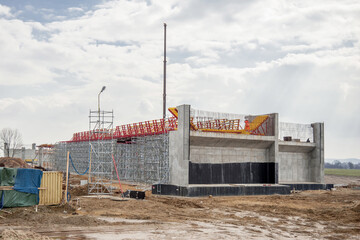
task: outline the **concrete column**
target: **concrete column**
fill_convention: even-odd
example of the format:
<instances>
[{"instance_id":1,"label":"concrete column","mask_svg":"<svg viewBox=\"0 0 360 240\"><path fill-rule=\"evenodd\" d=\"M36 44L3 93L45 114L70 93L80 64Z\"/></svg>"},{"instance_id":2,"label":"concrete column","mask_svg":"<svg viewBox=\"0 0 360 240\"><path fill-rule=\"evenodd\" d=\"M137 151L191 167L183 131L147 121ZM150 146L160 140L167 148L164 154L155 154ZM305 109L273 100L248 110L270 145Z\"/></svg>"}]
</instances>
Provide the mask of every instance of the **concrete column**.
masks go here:
<instances>
[{"instance_id":1,"label":"concrete column","mask_svg":"<svg viewBox=\"0 0 360 240\"><path fill-rule=\"evenodd\" d=\"M274 137L274 143L269 149L269 162L278 162L278 150L279 132L279 128L278 113L274 113L270 115L273 119L273 126L270 127L273 129Z\"/></svg>"},{"instance_id":2,"label":"concrete column","mask_svg":"<svg viewBox=\"0 0 360 240\"><path fill-rule=\"evenodd\" d=\"M25 147L22 147L21 150L21 156L22 160L25 160ZM14 150L15 152L15 149Z\"/></svg>"},{"instance_id":3,"label":"concrete column","mask_svg":"<svg viewBox=\"0 0 360 240\"><path fill-rule=\"evenodd\" d=\"M313 142L314 142L316 146L311 155L311 160L309 165L310 169L309 169L311 181L319 183L323 183L324 181L324 123L314 123L310 125L313 127Z\"/></svg>"},{"instance_id":4,"label":"concrete column","mask_svg":"<svg viewBox=\"0 0 360 240\"><path fill-rule=\"evenodd\" d=\"M169 152L170 174L170 184L174 185L183 186L187 186L189 182L189 169L190 147L190 105L181 105L177 106L178 114L178 127L177 131L173 131L169 133Z\"/></svg>"},{"instance_id":5,"label":"concrete column","mask_svg":"<svg viewBox=\"0 0 360 240\"><path fill-rule=\"evenodd\" d=\"M278 177L279 173L278 171L279 165L278 161L279 161L278 155L279 149L278 151L279 132L279 128L278 113L273 113L272 115L271 113L271 118L273 118L273 122L271 128L273 129L274 137L274 143L270 146L269 151L269 162L271 162L275 163L275 169L274 167L275 174L274 172L275 179L274 183L278 183Z\"/></svg>"},{"instance_id":6,"label":"concrete column","mask_svg":"<svg viewBox=\"0 0 360 240\"><path fill-rule=\"evenodd\" d=\"M43 147L40 147L38 153L38 155L39 159L38 157L39 163L38 161L39 166L43 167L42 166L43 156Z\"/></svg>"}]
</instances>

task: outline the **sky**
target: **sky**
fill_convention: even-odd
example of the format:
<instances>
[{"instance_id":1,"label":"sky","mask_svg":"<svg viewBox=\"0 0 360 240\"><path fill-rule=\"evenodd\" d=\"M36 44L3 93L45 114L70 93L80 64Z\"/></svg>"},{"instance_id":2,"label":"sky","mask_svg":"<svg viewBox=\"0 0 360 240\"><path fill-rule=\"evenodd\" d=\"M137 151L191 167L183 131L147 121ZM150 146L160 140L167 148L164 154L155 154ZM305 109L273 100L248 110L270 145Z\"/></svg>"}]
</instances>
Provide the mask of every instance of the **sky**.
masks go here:
<instances>
[{"instance_id":1,"label":"sky","mask_svg":"<svg viewBox=\"0 0 360 240\"><path fill-rule=\"evenodd\" d=\"M89 109L97 110L97 96L103 85L107 88L101 95L101 109L114 111L114 125L162 118L163 44L163 23L167 23L167 107L189 104L196 109L244 114L260 114L278 112L281 122L305 123L325 122L325 158L360 158L360 0L277 1L211 1L207 0L187 1L174 0L162 1L95 1L0 0L0 129L7 127L20 130L24 144L29 145L34 142L39 144L70 140L74 132L86 131L89 127Z\"/></svg>"}]
</instances>

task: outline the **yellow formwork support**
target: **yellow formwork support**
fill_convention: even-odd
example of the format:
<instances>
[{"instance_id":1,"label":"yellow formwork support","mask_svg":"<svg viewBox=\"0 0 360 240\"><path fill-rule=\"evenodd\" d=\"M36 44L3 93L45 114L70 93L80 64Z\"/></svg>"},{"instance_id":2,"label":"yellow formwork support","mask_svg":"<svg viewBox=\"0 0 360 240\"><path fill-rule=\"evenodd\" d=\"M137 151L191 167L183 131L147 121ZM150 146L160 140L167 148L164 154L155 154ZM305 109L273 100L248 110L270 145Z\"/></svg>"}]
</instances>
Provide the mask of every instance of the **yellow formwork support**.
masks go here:
<instances>
[{"instance_id":1,"label":"yellow formwork support","mask_svg":"<svg viewBox=\"0 0 360 240\"><path fill-rule=\"evenodd\" d=\"M249 124L249 129L247 130L244 129L240 130L232 130L214 129L201 129L202 132L214 132L229 133L233 133L250 135L251 134L255 131L267 120L269 116L267 115L259 115L261 116L256 116L254 120L250 123Z\"/></svg>"},{"instance_id":2,"label":"yellow formwork support","mask_svg":"<svg viewBox=\"0 0 360 240\"><path fill-rule=\"evenodd\" d=\"M62 181L63 177L62 172L54 171L44 171L39 192L39 205L56 205L61 203L62 197Z\"/></svg>"}]
</instances>

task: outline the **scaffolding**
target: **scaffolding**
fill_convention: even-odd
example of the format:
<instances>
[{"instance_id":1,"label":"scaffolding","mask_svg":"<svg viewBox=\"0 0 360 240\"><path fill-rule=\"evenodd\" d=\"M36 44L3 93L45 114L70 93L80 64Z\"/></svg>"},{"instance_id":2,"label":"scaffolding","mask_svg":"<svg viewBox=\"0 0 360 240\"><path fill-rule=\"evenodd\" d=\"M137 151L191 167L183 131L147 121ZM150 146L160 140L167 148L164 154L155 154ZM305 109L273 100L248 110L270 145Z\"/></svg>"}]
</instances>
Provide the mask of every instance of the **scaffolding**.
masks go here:
<instances>
[{"instance_id":1,"label":"scaffolding","mask_svg":"<svg viewBox=\"0 0 360 240\"><path fill-rule=\"evenodd\" d=\"M61 171L66 171L67 156L67 152L69 152L71 156L72 161L74 165L79 172L85 172L89 165L89 142L60 142L55 145L55 156L51 165L51 169ZM70 172L75 172L71 163L70 168Z\"/></svg>"},{"instance_id":2,"label":"scaffolding","mask_svg":"<svg viewBox=\"0 0 360 240\"><path fill-rule=\"evenodd\" d=\"M111 184L112 184L113 168L114 165L113 160L114 149L113 132L113 122L114 116L113 111L89 111L89 139L88 143L89 155L88 153L89 158L88 189L88 194L108 194L112 193L112 189ZM95 141L91 141L91 139L98 139Z\"/></svg>"},{"instance_id":3,"label":"scaffolding","mask_svg":"<svg viewBox=\"0 0 360 240\"><path fill-rule=\"evenodd\" d=\"M169 139L168 134L159 134L161 135L156 135L140 137L136 137L117 143L115 154L120 177L124 181L138 183L152 184L159 183L168 183L169 179Z\"/></svg>"},{"instance_id":4,"label":"scaffolding","mask_svg":"<svg viewBox=\"0 0 360 240\"><path fill-rule=\"evenodd\" d=\"M54 156L54 148L53 150L54 145L50 145L44 144L39 146L38 147L38 151L37 149L35 158L38 156L38 165L47 169L51 169L53 168L52 164ZM35 159L31 159L33 164Z\"/></svg>"},{"instance_id":5,"label":"scaffolding","mask_svg":"<svg viewBox=\"0 0 360 240\"><path fill-rule=\"evenodd\" d=\"M114 153L114 158L118 169L120 180L125 182L150 185L159 183L166 184L169 182L169 134L154 135L114 140L104 140L101 144L104 146L113 146ZM66 171L66 162L67 152L69 151L71 155L73 163L77 170L82 173L86 171L90 164L90 158L89 150L92 146L96 146L97 141L85 142L86 141L78 142L68 141L55 144L55 156L52 165L54 170ZM95 179L94 166L104 166L103 160L95 157L94 148L91 152L91 170L89 169L92 179ZM112 165L108 164L106 169L103 170L107 172L107 179L102 182L106 183L111 182L110 180L118 178L113 170ZM75 173L74 168L70 165L70 171ZM91 183L93 186L96 182ZM98 184L102 184L98 180Z\"/></svg>"}]
</instances>

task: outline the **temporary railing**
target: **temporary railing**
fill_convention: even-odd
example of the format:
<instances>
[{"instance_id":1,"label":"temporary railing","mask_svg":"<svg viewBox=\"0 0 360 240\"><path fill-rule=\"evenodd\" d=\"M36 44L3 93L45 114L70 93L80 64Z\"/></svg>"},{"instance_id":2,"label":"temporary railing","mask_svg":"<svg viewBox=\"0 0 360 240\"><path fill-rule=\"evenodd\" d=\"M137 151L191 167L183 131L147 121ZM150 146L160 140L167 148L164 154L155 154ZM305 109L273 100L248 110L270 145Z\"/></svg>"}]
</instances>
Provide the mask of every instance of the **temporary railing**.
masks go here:
<instances>
[{"instance_id":1,"label":"temporary railing","mask_svg":"<svg viewBox=\"0 0 360 240\"><path fill-rule=\"evenodd\" d=\"M207 129L226 130L241 130L242 128L240 125L240 119L235 119L231 120L225 119L216 119L212 120L196 122L195 124L199 130Z\"/></svg>"},{"instance_id":2,"label":"temporary railing","mask_svg":"<svg viewBox=\"0 0 360 240\"><path fill-rule=\"evenodd\" d=\"M162 134L177 130L178 124L178 114L176 108L169 108L169 111L175 116L165 119L153 120L117 126L113 129L98 129L76 133L73 134L73 138L69 141L72 142L91 141L117 139ZM190 122L191 130L195 131L210 132L233 133L239 134L262 135L266 135L268 130L268 123L269 115L258 115L249 123L247 128L243 129L240 123L241 119L212 119L204 121L195 121L191 116Z\"/></svg>"},{"instance_id":3,"label":"temporary railing","mask_svg":"<svg viewBox=\"0 0 360 240\"><path fill-rule=\"evenodd\" d=\"M140 122L136 123L117 126L113 129L108 131L108 133L106 133L104 138L104 129L101 129L76 133L73 134L73 138L69 141L71 142L92 141L99 140L101 135L96 132L102 132L101 140L108 140L113 138L115 139L133 137L153 135L163 134L177 129L177 119L173 117L165 119L167 120L162 119Z\"/></svg>"},{"instance_id":4,"label":"temporary railing","mask_svg":"<svg viewBox=\"0 0 360 240\"><path fill-rule=\"evenodd\" d=\"M280 122L279 125L279 139L284 141L284 137L291 137L293 141L297 141L306 142L308 141L313 142L313 129L311 125L312 124L304 124L292 123Z\"/></svg>"},{"instance_id":5,"label":"temporary railing","mask_svg":"<svg viewBox=\"0 0 360 240\"><path fill-rule=\"evenodd\" d=\"M205 132L211 132L234 133L238 134L257 135L266 135L268 126L267 127L267 122L266 120L270 117L267 115L259 115L261 116L256 116L252 122L251 122L247 128L243 129L242 128L240 124L240 119L233 120L221 119L222 120L216 119L217 120L208 121L204 123L197 123L198 127L199 125L199 130Z\"/></svg>"}]
</instances>

